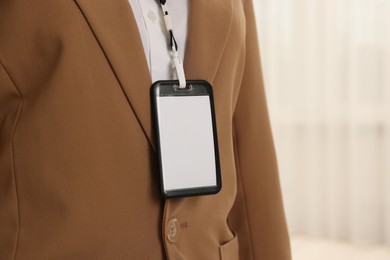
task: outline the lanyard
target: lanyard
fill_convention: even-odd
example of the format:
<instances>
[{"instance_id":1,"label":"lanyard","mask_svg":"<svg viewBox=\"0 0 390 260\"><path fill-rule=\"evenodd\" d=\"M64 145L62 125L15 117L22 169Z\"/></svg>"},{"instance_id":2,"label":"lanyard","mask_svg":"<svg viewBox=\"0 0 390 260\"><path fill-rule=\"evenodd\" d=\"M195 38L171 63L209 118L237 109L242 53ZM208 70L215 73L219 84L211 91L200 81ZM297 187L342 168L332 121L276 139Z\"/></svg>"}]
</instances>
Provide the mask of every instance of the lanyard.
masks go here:
<instances>
[{"instance_id":1,"label":"lanyard","mask_svg":"<svg viewBox=\"0 0 390 260\"><path fill-rule=\"evenodd\" d=\"M185 88L186 86L186 80L184 70L183 63L179 56L177 43L175 39L173 31L173 27L169 14L167 6L166 0L159 0L160 3L162 8L165 26L166 26L166 29L169 34L169 44L171 48L172 64L174 69L175 69L179 83L179 88Z\"/></svg>"}]
</instances>

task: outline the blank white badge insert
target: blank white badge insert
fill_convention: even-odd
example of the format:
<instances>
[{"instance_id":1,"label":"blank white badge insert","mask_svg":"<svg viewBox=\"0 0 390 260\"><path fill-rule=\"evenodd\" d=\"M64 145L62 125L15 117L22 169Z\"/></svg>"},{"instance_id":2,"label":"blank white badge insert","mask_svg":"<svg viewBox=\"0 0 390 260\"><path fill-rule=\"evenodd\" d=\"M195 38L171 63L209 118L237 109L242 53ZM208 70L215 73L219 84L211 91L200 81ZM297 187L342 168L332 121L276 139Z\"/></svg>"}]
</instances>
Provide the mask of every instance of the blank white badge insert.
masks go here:
<instances>
[{"instance_id":1,"label":"blank white badge insert","mask_svg":"<svg viewBox=\"0 0 390 260\"><path fill-rule=\"evenodd\" d=\"M210 101L208 94L199 96L161 96L157 97L158 121L159 131L162 171L164 189L167 191L215 186L217 186L215 152Z\"/></svg>"}]
</instances>

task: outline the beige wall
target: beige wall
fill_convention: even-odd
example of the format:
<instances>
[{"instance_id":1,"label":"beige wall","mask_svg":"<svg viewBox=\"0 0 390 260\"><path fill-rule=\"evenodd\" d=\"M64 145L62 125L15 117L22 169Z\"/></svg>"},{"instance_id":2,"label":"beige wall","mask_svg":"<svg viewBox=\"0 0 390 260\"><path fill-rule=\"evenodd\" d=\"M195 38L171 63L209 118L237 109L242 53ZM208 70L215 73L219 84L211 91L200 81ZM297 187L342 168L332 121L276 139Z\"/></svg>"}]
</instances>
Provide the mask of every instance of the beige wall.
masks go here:
<instances>
[{"instance_id":1,"label":"beige wall","mask_svg":"<svg viewBox=\"0 0 390 260\"><path fill-rule=\"evenodd\" d=\"M267 93L277 148L289 228L293 234L303 233L332 238L343 238L354 242L370 244L381 243L390 244L390 1L386 0L254 0L256 9Z\"/></svg>"}]
</instances>

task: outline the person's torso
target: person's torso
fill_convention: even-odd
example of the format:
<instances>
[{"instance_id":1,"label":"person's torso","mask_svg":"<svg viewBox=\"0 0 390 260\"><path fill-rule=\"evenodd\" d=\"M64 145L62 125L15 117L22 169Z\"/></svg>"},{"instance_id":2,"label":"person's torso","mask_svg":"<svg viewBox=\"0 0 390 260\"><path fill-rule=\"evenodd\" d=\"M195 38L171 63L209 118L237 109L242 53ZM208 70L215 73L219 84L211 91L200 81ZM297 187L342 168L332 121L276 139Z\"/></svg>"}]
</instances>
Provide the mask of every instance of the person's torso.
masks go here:
<instances>
[{"instance_id":1,"label":"person's torso","mask_svg":"<svg viewBox=\"0 0 390 260\"><path fill-rule=\"evenodd\" d=\"M185 61L187 79L204 79L213 84L223 187L218 195L176 199L164 201L160 196L150 103L149 89L152 82L137 25L127 0L99 1L82 0L70 1L24 1L7 1L1 14L16 16L12 24L0 25L0 30L6 30L9 37L0 41L0 58L12 81L1 90L0 98L7 97L2 114L6 119L2 135L0 166L4 181L0 193L0 227L7 227L0 232L0 259L55 259L190 259L221 259L221 246L236 238L226 222L235 199L237 186L233 148L232 118L245 60L245 19L240 0L192 1Z\"/></svg>"}]
</instances>

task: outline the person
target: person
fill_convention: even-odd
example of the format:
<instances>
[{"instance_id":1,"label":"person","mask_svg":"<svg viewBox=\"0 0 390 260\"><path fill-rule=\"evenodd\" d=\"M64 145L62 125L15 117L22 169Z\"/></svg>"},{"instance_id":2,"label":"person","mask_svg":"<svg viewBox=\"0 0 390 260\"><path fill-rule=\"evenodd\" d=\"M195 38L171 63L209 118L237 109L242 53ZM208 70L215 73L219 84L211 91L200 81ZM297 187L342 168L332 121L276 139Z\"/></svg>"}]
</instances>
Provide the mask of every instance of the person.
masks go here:
<instances>
[{"instance_id":1,"label":"person","mask_svg":"<svg viewBox=\"0 0 390 260\"><path fill-rule=\"evenodd\" d=\"M82 0L66 1L2 0L0 4L0 253L0 259L190 259L261 259L284 260L291 258L274 148L265 99L252 0L193 0L184 4L177 1L166 1L172 10L185 10L175 5L188 9L188 26L185 12L175 12L177 17L184 13L182 23L172 15L174 24L182 33L178 34L179 52L185 49L184 66L187 79L201 79L209 81L213 87L217 125L222 182L222 189L219 194L171 199L163 199L160 194L156 154L156 140L154 136L149 91L153 81L170 74L169 60L164 59L166 45L151 44L153 29L141 24L147 19L154 20L159 26L162 14L144 12L142 2L137 8L136 1L121 0L99 1Z\"/></svg>"}]
</instances>

